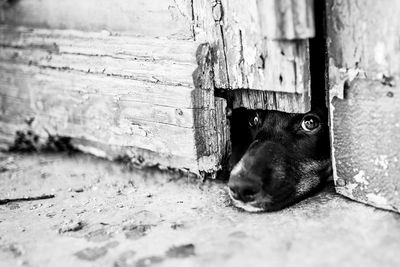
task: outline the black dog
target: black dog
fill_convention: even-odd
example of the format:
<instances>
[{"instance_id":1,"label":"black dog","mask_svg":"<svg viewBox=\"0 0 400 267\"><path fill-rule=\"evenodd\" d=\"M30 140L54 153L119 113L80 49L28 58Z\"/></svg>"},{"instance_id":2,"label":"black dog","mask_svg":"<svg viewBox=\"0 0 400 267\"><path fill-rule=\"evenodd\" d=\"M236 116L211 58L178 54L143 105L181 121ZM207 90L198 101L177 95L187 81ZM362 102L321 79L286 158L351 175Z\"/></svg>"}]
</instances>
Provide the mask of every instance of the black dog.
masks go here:
<instances>
[{"instance_id":1,"label":"black dog","mask_svg":"<svg viewBox=\"0 0 400 267\"><path fill-rule=\"evenodd\" d=\"M273 211L281 209L302 200L320 188L331 174L330 147L329 133L326 113L321 110L317 110L304 114L297 114L274 111L235 109L231 117L231 139L233 146L230 161L232 168L228 185L231 198L234 205L250 212Z\"/></svg>"}]
</instances>

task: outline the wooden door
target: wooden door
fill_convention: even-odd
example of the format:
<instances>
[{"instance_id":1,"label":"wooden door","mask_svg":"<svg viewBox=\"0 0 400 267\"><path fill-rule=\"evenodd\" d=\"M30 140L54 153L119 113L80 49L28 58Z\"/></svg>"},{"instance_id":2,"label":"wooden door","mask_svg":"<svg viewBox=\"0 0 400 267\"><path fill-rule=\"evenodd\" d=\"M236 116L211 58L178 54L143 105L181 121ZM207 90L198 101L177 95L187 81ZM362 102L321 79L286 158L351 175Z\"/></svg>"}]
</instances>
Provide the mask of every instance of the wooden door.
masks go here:
<instances>
[{"instance_id":1,"label":"wooden door","mask_svg":"<svg viewBox=\"0 0 400 267\"><path fill-rule=\"evenodd\" d=\"M226 117L226 99L219 97L218 91L234 92L233 107L264 108L293 112L307 111L310 105L310 88L308 39L314 35L311 0L251 0L247 1L231 0L163 0L157 1L133 0L72 0L68 1L48 0L3 1L0 7L0 108L0 144L3 149L15 148L38 149L60 139L77 149L102 157L128 160L140 165L155 165L184 170L198 174L214 174L223 166L229 152L229 127Z\"/></svg>"}]
</instances>

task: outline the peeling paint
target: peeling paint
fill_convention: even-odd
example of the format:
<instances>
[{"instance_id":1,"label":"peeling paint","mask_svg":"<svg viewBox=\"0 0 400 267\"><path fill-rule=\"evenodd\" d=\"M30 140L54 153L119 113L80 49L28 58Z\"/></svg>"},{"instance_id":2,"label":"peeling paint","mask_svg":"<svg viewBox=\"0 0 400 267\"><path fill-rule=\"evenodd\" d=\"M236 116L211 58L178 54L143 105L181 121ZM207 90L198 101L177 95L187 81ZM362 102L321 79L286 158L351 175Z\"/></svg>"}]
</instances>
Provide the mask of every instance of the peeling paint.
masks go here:
<instances>
[{"instance_id":1,"label":"peeling paint","mask_svg":"<svg viewBox=\"0 0 400 267\"><path fill-rule=\"evenodd\" d=\"M374 160L374 164L378 167L382 168L383 170L387 170L389 166L389 163L386 155L379 155L379 157Z\"/></svg>"},{"instance_id":2,"label":"peeling paint","mask_svg":"<svg viewBox=\"0 0 400 267\"><path fill-rule=\"evenodd\" d=\"M336 179L336 186L337 192L357 201L384 209L398 211L397 207L399 202L397 190L398 182L397 170L398 165L395 161L397 151L396 132L391 130L398 116L391 102L387 102L384 94L387 90L379 81L363 79L358 79L350 85L350 93L347 99L330 103L336 107L336 112L331 115L331 122L334 126L331 133L335 141L333 145L333 157L335 157L340 177L352 184L345 186ZM377 98L377 103L374 102L375 92L384 100ZM377 129L374 125L383 125ZM384 105L392 105L389 109ZM353 100L353 105L349 102ZM379 110L380 105L383 109Z\"/></svg>"},{"instance_id":3,"label":"peeling paint","mask_svg":"<svg viewBox=\"0 0 400 267\"><path fill-rule=\"evenodd\" d=\"M329 90L330 97L331 101L334 97L338 97L340 99L344 99L344 87L345 83L349 83L351 82L356 78L360 76L365 76L365 71L357 67L355 68L340 68L336 67L334 60L334 59L330 58L329 61L329 79L331 84L331 88Z\"/></svg>"},{"instance_id":4,"label":"peeling paint","mask_svg":"<svg viewBox=\"0 0 400 267\"><path fill-rule=\"evenodd\" d=\"M354 183L350 183L348 184L344 187L346 191L347 191L351 194L349 195L353 195L353 192L356 187L357 189L358 184Z\"/></svg>"},{"instance_id":5,"label":"peeling paint","mask_svg":"<svg viewBox=\"0 0 400 267\"><path fill-rule=\"evenodd\" d=\"M211 155L209 156L204 156L199 158L198 161L198 169L204 171L208 173L214 173L220 169L221 169L221 167L220 165L216 166L216 164L218 161L218 159L216 155Z\"/></svg>"},{"instance_id":6,"label":"peeling paint","mask_svg":"<svg viewBox=\"0 0 400 267\"><path fill-rule=\"evenodd\" d=\"M366 180L365 175L365 171L361 170L362 171L358 171L360 172L354 176L353 179L357 182L361 184L367 185L370 183Z\"/></svg>"},{"instance_id":7,"label":"peeling paint","mask_svg":"<svg viewBox=\"0 0 400 267\"><path fill-rule=\"evenodd\" d=\"M354 199L354 192L353 192L358 186L358 184L354 183L350 183L343 186L339 186L336 184L335 188L337 193L341 194L350 198Z\"/></svg>"}]
</instances>

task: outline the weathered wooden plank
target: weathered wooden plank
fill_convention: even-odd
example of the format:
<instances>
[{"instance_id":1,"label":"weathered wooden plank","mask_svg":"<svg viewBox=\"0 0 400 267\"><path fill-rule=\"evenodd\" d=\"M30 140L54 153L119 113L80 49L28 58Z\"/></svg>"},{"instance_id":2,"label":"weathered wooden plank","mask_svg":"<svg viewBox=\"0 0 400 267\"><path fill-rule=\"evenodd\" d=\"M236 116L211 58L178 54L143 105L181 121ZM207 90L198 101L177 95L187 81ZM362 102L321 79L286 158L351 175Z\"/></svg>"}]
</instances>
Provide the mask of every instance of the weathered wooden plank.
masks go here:
<instances>
[{"instance_id":1,"label":"weathered wooden plank","mask_svg":"<svg viewBox=\"0 0 400 267\"><path fill-rule=\"evenodd\" d=\"M217 1L201 0L193 0L194 28L195 39L200 42L205 42L210 44L211 52L213 56L213 62L214 82L216 88L230 88L227 65L223 32L223 11L221 3Z\"/></svg>"},{"instance_id":2,"label":"weathered wooden plank","mask_svg":"<svg viewBox=\"0 0 400 267\"><path fill-rule=\"evenodd\" d=\"M0 123L2 130L0 136L3 148L12 146L19 132L26 133L30 132L44 144L54 136L63 136L71 138L72 145L86 152L109 158L124 157L131 158L145 165L161 165L188 170L195 173L215 173L222 166L222 154L228 142L226 122L220 119L225 117L225 100L215 101L212 74L200 77L198 82L194 83L196 66L200 71L212 69L209 50L196 59L196 49L200 44L192 41L162 40L148 38L104 35L100 33L85 33L67 30L31 30L2 26L0 30L0 94L1 104ZM219 120L215 117L218 111Z\"/></svg>"},{"instance_id":3,"label":"weathered wooden plank","mask_svg":"<svg viewBox=\"0 0 400 267\"><path fill-rule=\"evenodd\" d=\"M198 156L195 147L195 133L198 129L182 127L162 122L145 121L134 119L129 111L133 109L139 109L137 105L130 105L128 110L115 104L112 99L105 100L104 96L98 95L92 98L93 102L71 105L68 98L55 99L53 94L45 95L39 93L32 94L30 99L20 99L1 95L1 106L0 125L3 130L2 137L9 135L15 136L17 131L27 132L32 131L45 143L50 136L66 136L73 139L73 144L87 143L92 145L79 145L78 148L100 156L114 158L118 156L129 155L128 151L138 151L136 153L147 165L158 164L175 168L184 168L196 173L199 173ZM216 162L210 162L211 166L205 164L201 165L211 171ZM145 157L149 152L157 161ZM8 145L13 146L13 139L8 138ZM33 79L24 81L30 84ZM135 110L133 110L133 116L136 116ZM146 151L144 155L139 151ZM115 154L115 150L120 153Z\"/></svg>"},{"instance_id":4,"label":"weathered wooden plank","mask_svg":"<svg viewBox=\"0 0 400 267\"><path fill-rule=\"evenodd\" d=\"M227 103L226 99L215 97L215 107L216 129L216 135L215 137L216 141L216 145L214 145L217 149L215 162L219 162L219 169L223 171L229 171L228 166L229 157L231 154L232 149L231 139L230 126L227 117ZM222 172L221 174L223 175L226 174ZM221 177L223 179L228 177Z\"/></svg>"},{"instance_id":5,"label":"weathered wooden plank","mask_svg":"<svg viewBox=\"0 0 400 267\"><path fill-rule=\"evenodd\" d=\"M257 0L245 1L233 0L229 1L225 0L208 2L204 0L194 0L195 35L197 40L205 40L212 44L212 48L216 87L220 89L246 89L285 93L287 97L280 99L280 94L275 94L276 104L267 107L284 111L291 111L304 112L310 109L310 85L308 39L298 39L294 40L265 38L262 33L261 20L266 19L259 12ZM252 99L243 99L242 103L249 103ZM305 5L298 5L304 12L310 9L302 9ZM246 94L240 94L236 97L246 97ZM294 107L286 104L295 103ZM304 15L309 20L310 16Z\"/></svg>"},{"instance_id":6,"label":"weathered wooden plank","mask_svg":"<svg viewBox=\"0 0 400 267\"><path fill-rule=\"evenodd\" d=\"M5 25L0 25L0 45L6 47L24 48L28 49L33 48L41 48L49 52L58 53L104 56L118 58L135 59L151 61L164 60L181 63L195 63L193 52L197 49L198 44L192 41L178 40L173 40L162 38L140 37L121 35L114 35L108 32L90 32L90 33L73 30L55 30L21 27L13 27Z\"/></svg>"},{"instance_id":7,"label":"weathered wooden plank","mask_svg":"<svg viewBox=\"0 0 400 267\"><path fill-rule=\"evenodd\" d=\"M0 63L0 82L2 86L1 94L8 97L26 101L35 97L35 105L40 105L42 112L53 113L51 109L61 103L66 106L73 107L80 115L88 107L93 107L97 105L107 105L111 109L133 122L139 123L151 121L153 122L174 125L187 128L193 127L194 122L193 115L193 104L191 98L192 88L183 87L165 86L157 84L134 81L128 81L110 77L99 77L82 73L61 73L55 70L40 69L12 64ZM100 120L104 118L101 113L98 118L91 118ZM154 99L148 97L154 95Z\"/></svg>"},{"instance_id":8,"label":"weathered wooden plank","mask_svg":"<svg viewBox=\"0 0 400 267\"><path fill-rule=\"evenodd\" d=\"M91 74L79 74L54 70L38 69L34 66L16 66L0 63L1 111L0 119L2 127L9 125L18 125L11 134L15 135L15 131L31 130L44 139L49 136L66 136L85 141L96 145L85 149L96 151L98 144L102 147L102 152L95 153L108 156L118 147L132 150L134 146L140 151L144 150L168 156L168 166L179 168L187 168L194 172L203 171L213 172L220 167L222 154L218 151L228 143L227 133L216 134L216 131L228 131L224 120L216 124L211 122L225 117L225 108L220 108L217 117L215 113L213 90L197 91L191 88L168 86L149 83L147 86L137 81L106 76L98 77ZM195 135L200 132L206 133L209 139L203 139L204 151L196 149L200 145L195 143ZM156 99L145 97L147 93L157 95ZM175 157L186 158L185 161L174 161ZM105 148L107 144L114 148L109 152ZM203 97L194 99L193 95L203 94ZM155 163L143 156L147 163ZM198 113L200 118L194 117L193 112ZM31 124L27 126L26 121L33 120ZM165 163L165 159L156 163ZM166 100L160 101L164 95ZM184 106L192 107L185 110ZM135 99L134 95L141 97ZM12 145L12 140L7 142ZM225 100L219 100L226 104Z\"/></svg>"},{"instance_id":9,"label":"weathered wooden plank","mask_svg":"<svg viewBox=\"0 0 400 267\"><path fill-rule=\"evenodd\" d=\"M200 109L195 109L193 114L195 119L195 127L199 129L195 132L196 151L199 156L199 166L202 171L216 175L215 171L221 169L228 154L229 150L229 139L227 133L229 129L226 118L226 100L221 98L214 97L214 88L212 58L211 46L208 44L201 44L196 52L196 59L198 66L193 73L193 80L196 90L193 91L193 97L196 107L204 107L204 112ZM211 168L206 166L213 166ZM208 127L202 127L206 125Z\"/></svg>"},{"instance_id":10,"label":"weathered wooden plank","mask_svg":"<svg viewBox=\"0 0 400 267\"><path fill-rule=\"evenodd\" d=\"M308 72L308 40L288 41L276 41L262 38L260 31L258 12L256 1L236 1L222 2L226 9L224 20L224 35L228 65L228 71L231 88L242 88L297 93L302 93L308 90L309 85Z\"/></svg>"},{"instance_id":11,"label":"weathered wooden plank","mask_svg":"<svg viewBox=\"0 0 400 267\"><path fill-rule=\"evenodd\" d=\"M313 4L313 0L258 0L257 5L259 12L261 28L261 34L269 39L283 39L287 40L312 38L315 34Z\"/></svg>"},{"instance_id":12,"label":"weathered wooden plank","mask_svg":"<svg viewBox=\"0 0 400 267\"><path fill-rule=\"evenodd\" d=\"M29 98L31 94L26 88L29 86L34 90L42 91L44 94L47 89L50 94L71 95L75 95L85 99L98 95L108 97L117 98L136 103L146 103L157 106L164 107L190 109L194 106L191 96L193 88L182 86L165 85L149 82L145 82L125 79L120 77L94 75L90 73L78 73L67 71L62 72L52 69L42 69L32 66L19 65L0 62L0 84L2 84L2 93L14 97L25 99ZM25 81L32 79L29 83Z\"/></svg>"},{"instance_id":13,"label":"weathered wooden plank","mask_svg":"<svg viewBox=\"0 0 400 267\"><path fill-rule=\"evenodd\" d=\"M61 54L57 53L53 53L42 49L24 49L8 47L3 47L0 51L0 60L4 62L15 63L38 66L42 68L57 69L67 69L73 71L85 72L104 75L125 77L131 79L176 85L183 85L190 86L192 83L192 74L195 64L182 64L165 61L150 61L126 58L122 57L117 58L104 56L73 54L65 53Z\"/></svg>"},{"instance_id":14,"label":"weathered wooden plank","mask_svg":"<svg viewBox=\"0 0 400 267\"><path fill-rule=\"evenodd\" d=\"M362 7L358 1L344 1L328 0L327 5L327 21L329 68L329 88L332 154L334 169L334 181L338 192L352 199L378 207L398 211L400 210L399 180L400 168L399 160L400 114L399 96L400 90L396 82L400 78L398 36L400 36L400 20L397 14L400 10L400 2L388 0L382 1L363 1Z\"/></svg>"},{"instance_id":15,"label":"weathered wooden plank","mask_svg":"<svg viewBox=\"0 0 400 267\"><path fill-rule=\"evenodd\" d=\"M309 104L305 105L303 101L306 101L307 98L302 94L296 94L281 92L265 91L259 90L239 89L228 92L228 97L233 108L244 107L250 109L258 109L279 110L294 113L299 112L299 110L303 110L304 108L309 109Z\"/></svg>"},{"instance_id":16,"label":"weathered wooden plank","mask_svg":"<svg viewBox=\"0 0 400 267\"><path fill-rule=\"evenodd\" d=\"M196 66L194 52L199 44L191 41L160 40L153 38L138 38L122 36L109 36L97 33L85 33L73 31L31 30L24 28L12 28L4 26L0 28L0 44L2 48L0 52L0 59L3 61L23 63L48 68L66 69L115 76L120 76L159 83L180 85L178 84L192 85L192 73Z\"/></svg>"},{"instance_id":17,"label":"weathered wooden plank","mask_svg":"<svg viewBox=\"0 0 400 267\"><path fill-rule=\"evenodd\" d=\"M135 0L121 0L117 1L101 0L87 0L83 1L77 0L62 1L52 0L44 0L40 1L32 0L25 0L23 1L8 1L12 3L1 10L1 23L12 25L41 28L54 29L71 29L94 32L103 30L113 32L122 32L136 36L159 37L165 37L171 39L193 39L192 20L192 8L190 0L181 0L177 1L169 0L157 1Z\"/></svg>"},{"instance_id":18,"label":"weathered wooden plank","mask_svg":"<svg viewBox=\"0 0 400 267\"><path fill-rule=\"evenodd\" d=\"M53 135L73 137L84 137L89 140L106 143L106 144L124 146L134 146L165 154L185 156L189 158L195 158L194 147L194 135L195 129L176 126L176 125L151 121L151 116L148 121L142 120L132 119L130 114L126 114L124 109L114 104L114 101L108 101L101 96L93 97L94 102L90 101L91 106L84 103L77 105L71 105L71 101L61 99L57 99L52 95L49 94L45 95L40 94L32 96L30 99L22 99L1 95L2 107L3 110L0 116L1 121L21 125L26 121L34 120L31 128L40 135L47 136L47 132L54 133ZM175 137L172 140L166 137L165 133Z\"/></svg>"},{"instance_id":19,"label":"weathered wooden plank","mask_svg":"<svg viewBox=\"0 0 400 267\"><path fill-rule=\"evenodd\" d=\"M182 155L173 155L159 151L147 150L140 146L114 145L116 144L105 143L104 140L99 141L95 141L89 137L84 135L81 136L71 135L70 145L84 152L100 157L107 158L113 160L123 160L127 162L132 162L140 166L151 166L156 165L162 167L176 168L189 171L198 174L199 172L199 167L196 159ZM16 132L25 133L32 133L32 138L38 138L37 142L34 144L36 148L46 147L50 139L58 138L58 132L51 127L48 132L43 132L43 130L40 126L30 127L25 123L21 124L14 124L2 121L0 121L0 149L6 150L15 145ZM82 127L76 127L77 132L81 131Z\"/></svg>"}]
</instances>

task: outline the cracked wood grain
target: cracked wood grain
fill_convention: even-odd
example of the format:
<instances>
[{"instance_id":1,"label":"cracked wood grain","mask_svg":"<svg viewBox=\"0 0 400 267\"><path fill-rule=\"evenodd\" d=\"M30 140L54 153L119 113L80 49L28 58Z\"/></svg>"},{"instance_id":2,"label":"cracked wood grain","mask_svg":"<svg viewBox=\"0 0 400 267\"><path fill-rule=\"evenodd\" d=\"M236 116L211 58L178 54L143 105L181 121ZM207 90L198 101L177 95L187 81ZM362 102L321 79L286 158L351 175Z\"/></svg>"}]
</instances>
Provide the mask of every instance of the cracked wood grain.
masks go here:
<instances>
[{"instance_id":1,"label":"cracked wood grain","mask_svg":"<svg viewBox=\"0 0 400 267\"><path fill-rule=\"evenodd\" d=\"M204 40L210 43L212 48L214 68L214 79L215 87L219 89L238 90L249 90L266 91L259 93L255 92L250 94L262 94L258 99L263 99L262 103L252 103L252 99L243 99L235 103L251 103L245 107L250 108L254 106L290 112L304 112L310 109L310 87L308 39L313 36L312 32L314 27L309 21L313 18L311 10L312 1L303 1L297 4L289 1L281 4L277 2L277 6L285 7L285 25L299 25L299 29L287 26L280 37L269 36L263 32L262 24L270 18L265 14L277 12L275 8L271 9L267 8L259 14L260 5L263 5L263 1L244 1L234 0L230 1L224 0L216 1L194 0L195 10L195 31L197 40ZM235 98L245 98L246 94L238 94ZM275 22L275 28L279 29L281 22ZM294 38L289 31L296 33Z\"/></svg>"},{"instance_id":2,"label":"cracked wood grain","mask_svg":"<svg viewBox=\"0 0 400 267\"><path fill-rule=\"evenodd\" d=\"M82 1L78 0L62 1L44 0L40 1L32 0L19 1L7 9L3 14L1 23L16 26L20 26L50 29L71 29L89 32L97 32L101 31L122 33L127 35L153 37L184 40L193 40L192 17L191 2L188 0L165 0L156 2L144 0L122 0L118 1L98 0L90 0Z\"/></svg>"},{"instance_id":3,"label":"cracked wood grain","mask_svg":"<svg viewBox=\"0 0 400 267\"><path fill-rule=\"evenodd\" d=\"M286 40L303 39L313 38L315 35L313 0L258 0L257 3L260 18L261 34L269 39L282 39Z\"/></svg>"},{"instance_id":4,"label":"cracked wood grain","mask_svg":"<svg viewBox=\"0 0 400 267\"><path fill-rule=\"evenodd\" d=\"M38 142L45 144L50 136L67 136L71 138L71 143L75 148L99 156L113 159L125 156L134 160L140 159L141 165L159 165L188 170L198 174L205 171L212 172L220 168L219 154L207 160L213 152L218 153L215 125L207 122L216 120L213 87L201 92L207 93L205 98L194 99L193 72L197 66L195 52L198 44L192 41L172 40L162 40L144 37L120 36L112 36L99 33L83 33L79 31L14 28L3 25L0 29L0 70L1 127L0 136L3 149L12 146L17 132L33 132L38 138ZM211 152L198 153L195 136L198 131L209 133L210 140L205 140ZM207 120L197 121L194 113Z\"/></svg>"}]
</instances>

